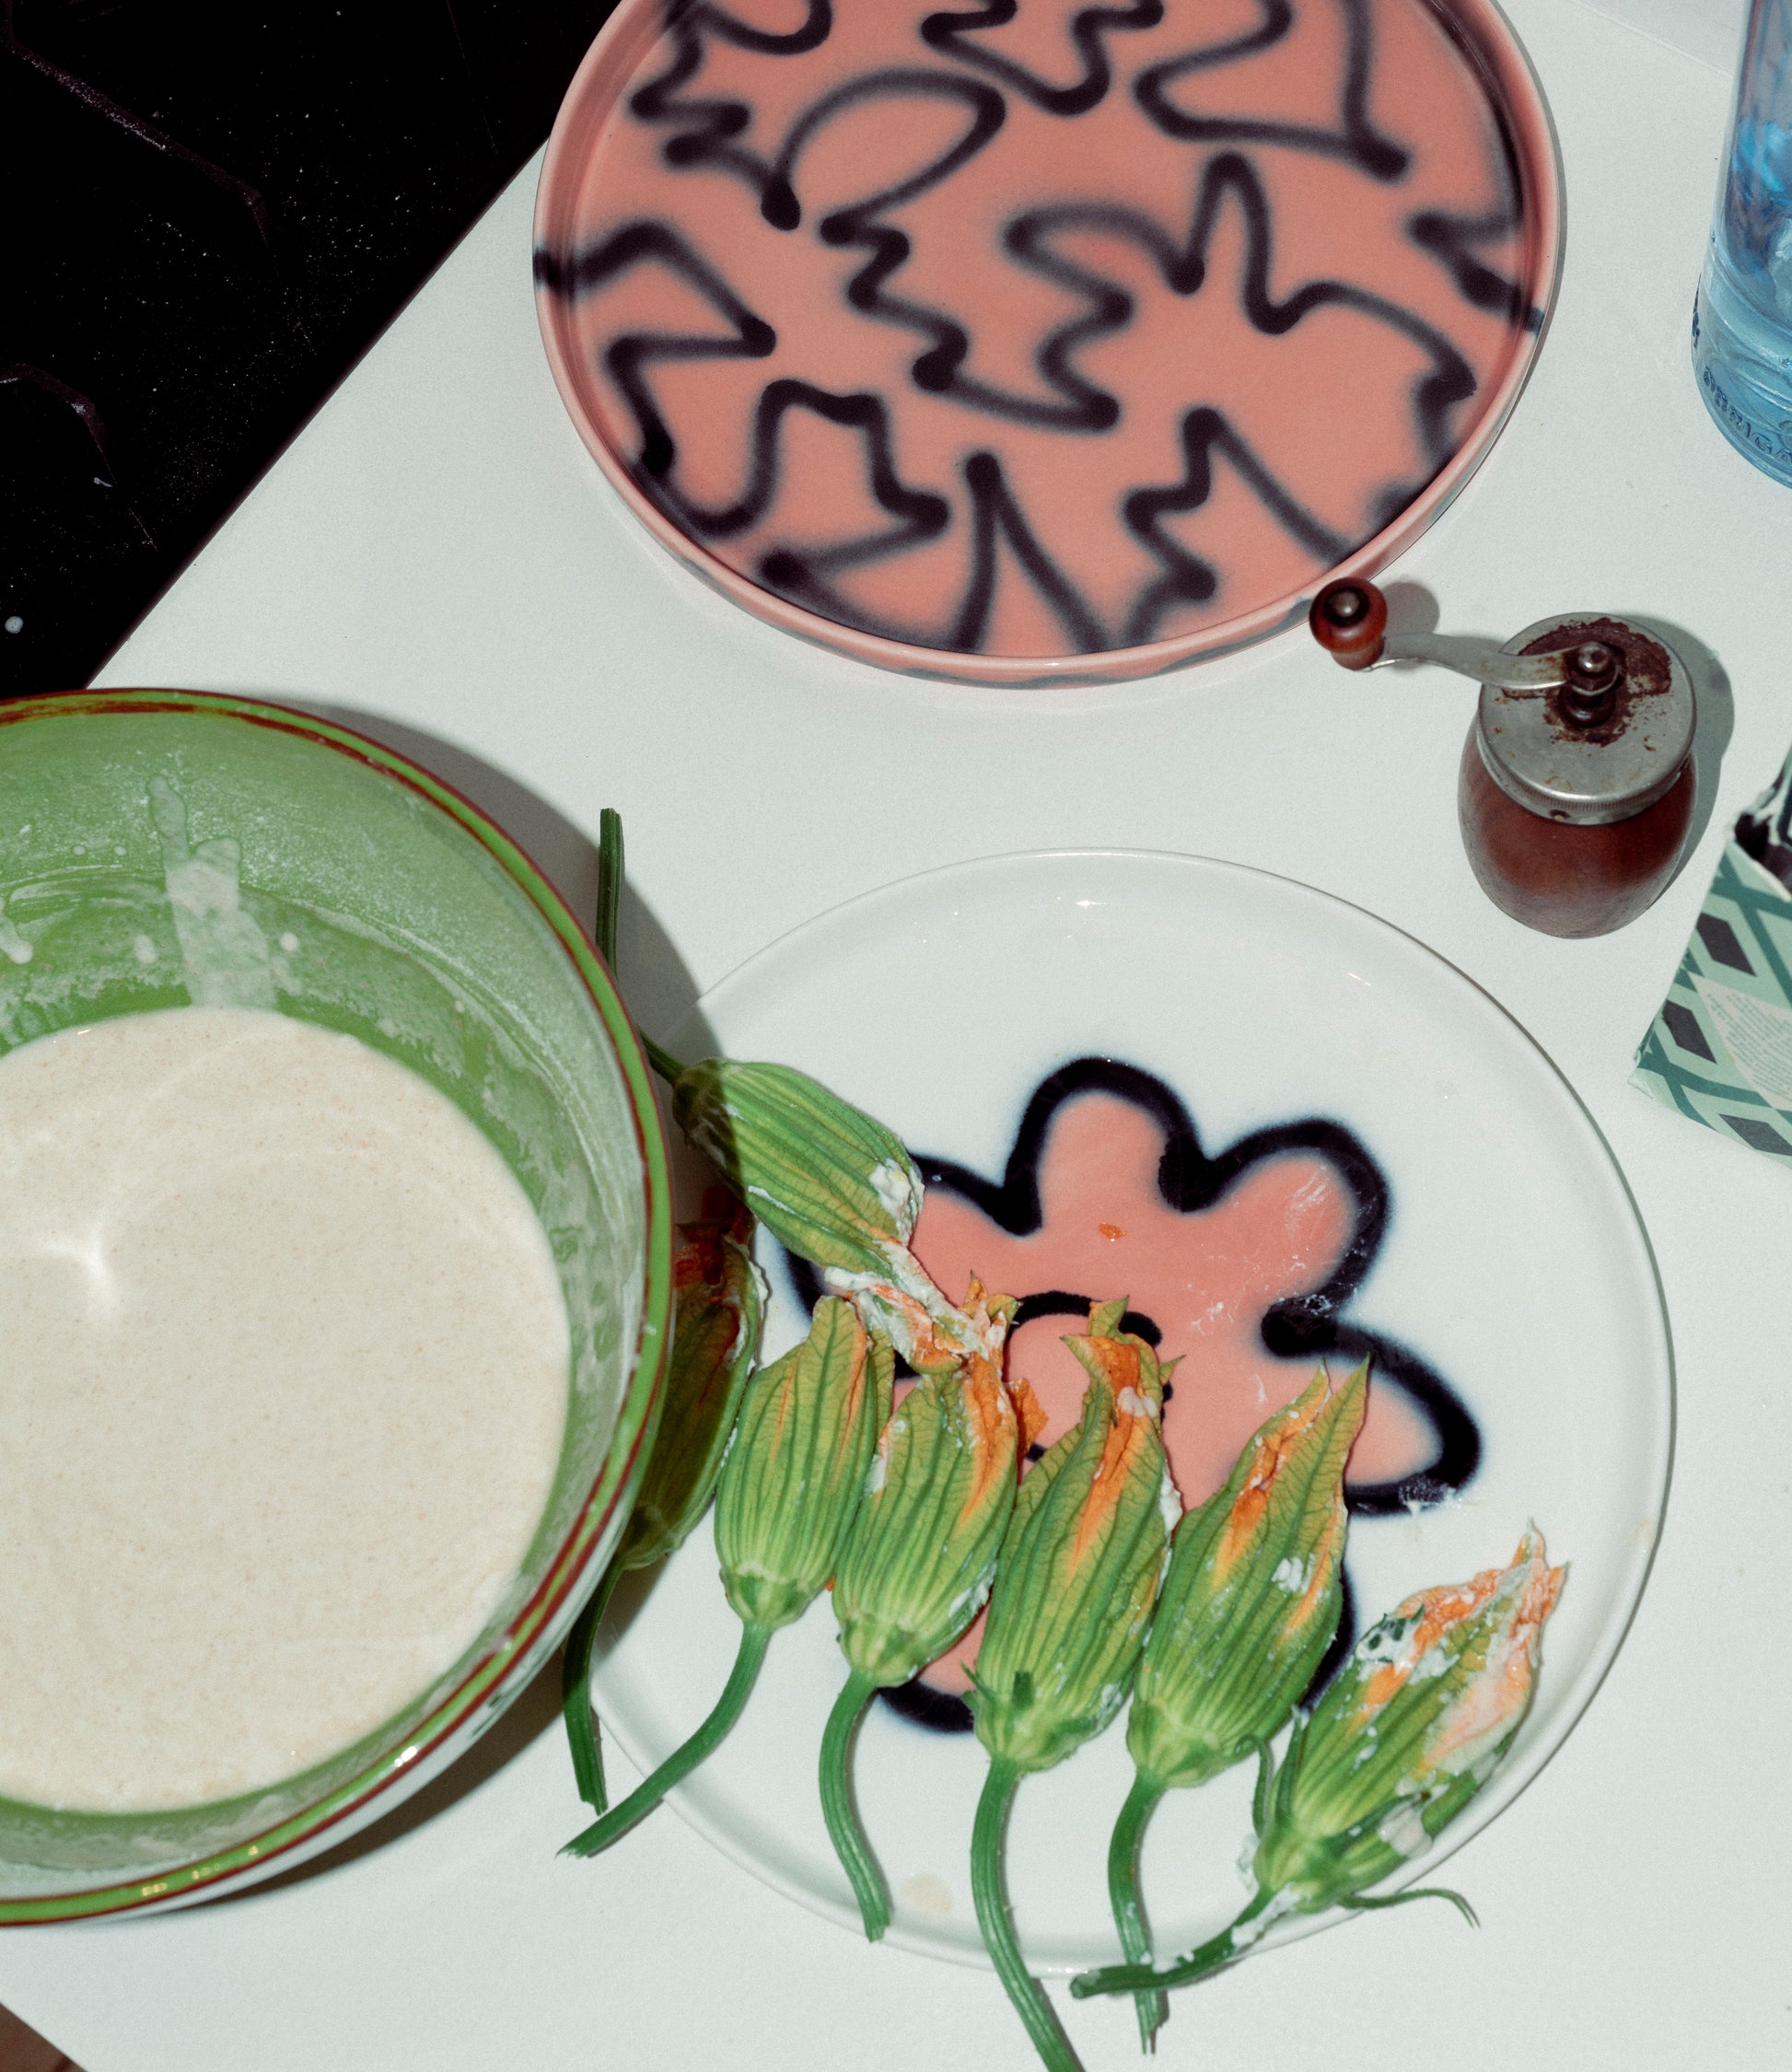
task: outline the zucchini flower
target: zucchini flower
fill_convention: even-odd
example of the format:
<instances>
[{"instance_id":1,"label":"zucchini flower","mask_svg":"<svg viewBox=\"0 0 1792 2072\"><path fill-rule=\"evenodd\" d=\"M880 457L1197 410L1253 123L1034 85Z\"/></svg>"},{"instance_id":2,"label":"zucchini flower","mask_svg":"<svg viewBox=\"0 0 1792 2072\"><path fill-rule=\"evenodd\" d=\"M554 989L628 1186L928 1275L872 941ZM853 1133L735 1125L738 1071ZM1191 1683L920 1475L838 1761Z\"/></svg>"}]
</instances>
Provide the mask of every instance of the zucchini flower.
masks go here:
<instances>
[{"instance_id":1,"label":"zucchini flower","mask_svg":"<svg viewBox=\"0 0 1792 2072\"><path fill-rule=\"evenodd\" d=\"M704 1204L716 1219L685 1227L689 1240L674 1263L675 1327L660 1421L642 1486L622 1542L622 1560L626 1567L648 1566L677 1549L693 1530L712 1496L734 1428L736 1413L757 1356L769 1289L751 1256L753 1220L717 1188Z\"/></svg>"},{"instance_id":2,"label":"zucchini flower","mask_svg":"<svg viewBox=\"0 0 1792 2072\"><path fill-rule=\"evenodd\" d=\"M781 1065L712 1059L683 1068L672 1086L672 1113L688 1138L715 1162L747 1205L788 1249L824 1269L876 1274L883 1270L885 1244L907 1246L924 1198L922 1182L903 1146L890 1131L803 1073Z\"/></svg>"},{"instance_id":3,"label":"zucchini flower","mask_svg":"<svg viewBox=\"0 0 1792 2072\"><path fill-rule=\"evenodd\" d=\"M900 1140L885 1127L806 1075L783 1065L710 1059L678 1070L672 1091L673 1114L691 1142L713 1159L741 1199L790 1251L820 1268L830 1291L853 1301L868 1331L888 1338L917 1372L947 1372L972 1356L999 1361L1004 1327L993 1332L990 1317L949 1303L908 1246L924 1199L922 1180Z\"/></svg>"},{"instance_id":4,"label":"zucchini flower","mask_svg":"<svg viewBox=\"0 0 1792 2072\"><path fill-rule=\"evenodd\" d=\"M599 1814L607 1808L600 1749L588 1688L596 1634L621 1574L653 1565L683 1542L710 1501L733 1428L739 1402L758 1356L768 1289L751 1257L752 1217L721 1188L705 1193L704 1220L682 1227L685 1240L674 1261L675 1326L658 1420L635 1506L603 1578L570 1634L563 1668L563 1709L580 1796Z\"/></svg>"},{"instance_id":5,"label":"zucchini flower","mask_svg":"<svg viewBox=\"0 0 1792 2072\"><path fill-rule=\"evenodd\" d=\"M1009 1918L1000 1864L1001 1842L1015 1790L1023 1774L1053 1767L1103 1728L1123 1703L1158 1589L1169 1536L1180 1508L1168 1471L1160 1432L1163 1374L1153 1350L1139 1338L1118 1333L1124 1301L1094 1306L1088 1336L1065 1340L1089 1374L1080 1423L1052 1448L1021 1484L1003 1546L971 1695L976 1732L992 1758L974 1822L972 1862L973 1896L983 1939L1009 1996L1045 2063L1056 2072L1074 2072L1076 2061L1043 1993L1028 1974Z\"/></svg>"},{"instance_id":6,"label":"zucchini flower","mask_svg":"<svg viewBox=\"0 0 1792 2072\"><path fill-rule=\"evenodd\" d=\"M1278 1917L1290 1913L1387 1906L1424 1897L1447 1897L1469 1914L1459 1894L1418 1890L1369 1897L1366 1890L1424 1852L1486 1783L1511 1744L1533 1695L1543 1626L1555 1604L1566 1571L1548 1566L1541 1534L1528 1528L1509 1567L1483 1572L1465 1584L1429 1589L1410 1598L1365 1635L1310 1716L1299 1715L1279 1772L1264 1758L1257 1794L1255 1869L1259 1891L1232 1926L1162 1973L1129 1964L1085 1974L1071 1985L1076 1996L1173 1985L1203 1975L1242 1955Z\"/></svg>"},{"instance_id":7,"label":"zucchini flower","mask_svg":"<svg viewBox=\"0 0 1792 2072\"><path fill-rule=\"evenodd\" d=\"M850 1673L823 1734L820 1777L822 1806L833 1844L858 1898L867 1938L877 1940L889 1925L889 1898L853 1809L847 1771L851 1739L876 1690L901 1684L946 1650L969 1627L988 1595L1018 1484L1022 1425L999 1368L999 1348L1017 1305L1003 1297L985 1302L980 1284L972 1283L966 1307L989 1318L997 1357L973 1356L949 1375L928 1375L905 1393L883 1428L833 1585L832 1602Z\"/></svg>"},{"instance_id":8,"label":"zucchini flower","mask_svg":"<svg viewBox=\"0 0 1792 2072\"><path fill-rule=\"evenodd\" d=\"M869 1338L849 1304L832 1298L818 1302L808 1339L751 1379L716 1491L716 1539L725 1591L743 1627L739 1651L725 1691L704 1723L628 1798L576 1838L564 1854L595 1856L629 1830L717 1746L740 1716L774 1631L798 1618L832 1577L844 1538L859 1505L876 1438L890 1413L894 1363L888 1343Z\"/></svg>"},{"instance_id":9,"label":"zucchini flower","mask_svg":"<svg viewBox=\"0 0 1792 2072\"><path fill-rule=\"evenodd\" d=\"M1177 1526L1162 1590L1143 1653L1128 1722L1127 1743L1138 1774L1114 1830L1109 1858L1110 1894L1123 1950L1130 1962L1149 1961L1149 1945L1137 1901L1137 1862L1145 1829L1166 1788L1199 1786L1260 1748L1280 1729L1315 1675L1337 1626L1342 1606L1342 1560L1347 1523L1343 1490L1345 1462L1366 1412L1367 1364L1336 1385L1322 1367L1303 1394L1272 1416L1247 1444L1227 1484ZM1147 2049L1167 2010L1160 1992L1138 1995L1142 2038Z\"/></svg>"},{"instance_id":10,"label":"zucchini flower","mask_svg":"<svg viewBox=\"0 0 1792 2072\"><path fill-rule=\"evenodd\" d=\"M824 1268L823 1278L831 1291L852 1301L868 1329L888 1338L918 1374L949 1373L967 1359L998 1364L1007 1326L995 1324L986 1307L972 1294L961 1306L950 1303L907 1246L891 1243L882 1246L883 1266L876 1272L850 1273L836 1267Z\"/></svg>"},{"instance_id":11,"label":"zucchini flower","mask_svg":"<svg viewBox=\"0 0 1792 2072\"><path fill-rule=\"evenodd\" d=\"M716 1536L726 1594L743 1624L770 1632L796 1621L832 1577L842 1547L860 1503L876 1439L891 1409L893 1360L888 1342L870 1338L849 1305L833 1298L817 1303L810 1333L804 1343L756 1378L742 1409L736 1442L718 1495Z\"/></svg>"}]
</instances>

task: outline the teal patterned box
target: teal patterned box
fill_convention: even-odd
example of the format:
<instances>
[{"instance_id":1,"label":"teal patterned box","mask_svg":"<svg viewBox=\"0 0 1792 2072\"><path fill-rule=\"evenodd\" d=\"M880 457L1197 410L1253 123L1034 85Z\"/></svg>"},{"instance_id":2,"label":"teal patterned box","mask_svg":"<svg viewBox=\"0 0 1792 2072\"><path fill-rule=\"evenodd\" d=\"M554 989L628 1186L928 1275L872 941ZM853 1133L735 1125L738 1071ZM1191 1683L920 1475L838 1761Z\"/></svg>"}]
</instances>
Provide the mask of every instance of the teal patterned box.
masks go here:
<instances>
[{"instance_id":1,"label":"teal patterned box","mask_svg":"<svg viewBox=\"0 0 1792 2072\"><path fill-rule=\"evenodd\" d=\"M1792 1159L1792 755L1776 782L1735 824L1666 1001L1639 1048L1632 1081L1662 1103L1759 1151Z\"/></svg>"}]
</instances>

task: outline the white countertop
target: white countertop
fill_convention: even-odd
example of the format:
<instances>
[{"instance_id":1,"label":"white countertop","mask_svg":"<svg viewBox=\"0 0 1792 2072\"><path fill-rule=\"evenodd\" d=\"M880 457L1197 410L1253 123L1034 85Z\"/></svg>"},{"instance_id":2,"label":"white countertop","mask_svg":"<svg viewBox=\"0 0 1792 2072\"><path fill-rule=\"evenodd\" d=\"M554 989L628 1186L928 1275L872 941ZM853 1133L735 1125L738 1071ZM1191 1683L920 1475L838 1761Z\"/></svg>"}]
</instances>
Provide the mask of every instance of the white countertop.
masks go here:
<instances>
[{"instance_id":1,"label":"white countertop","mask_svg":"<svg viewBox=\"0 0 1792 2072\"><path fill-rule=\"evenodd\" d=\"M916 868L1012 849L1120 843L1234 858L1310 882L1379 914L1451 959L1523 1022L1573 1082L1623 1165L1659 1259L1679 1361L1678 1455L1663 1541L1635 1628L1593 1708L1530 1791L1449 1867L1482 1915L1478 1935L1441 1906L1375 1915L1264 1956L1180 1998L1158 2057L1165 2066L1365 2072L1433 2058L1456 2069L1764 2067L1792 2063L1792 1794L1786 1784L1792 1652L1781 1559L1792 1554L1792 1393L1780 1379L1792 1179L1652 1104L1626 1084L1632 1052L1671 976L1728 821L1773 775L1792 737L1786 627L1792 496L1734 456L1706 420L1688 370L1687 327L1727 114L1734 0L1509 0L1560 128L1569 195L1566 278L1536 375L1490 460L1391 577L1431 588L1450 628L1498 634L1570 607L1646 612L1687 630L1714 653L1734 691L1734 723L1699 849L1657 909L1614 938L1559 944L1509 924L1476 890L1455 832L1454 774L1471 693L1435 671L1346 681L1299 636L1138 686L1018 693L952 688L884 675L785 639L699 587L640 532L583 451L547 375L529 289L531 167L512 185L109 666L99 681L227 690L371 715L499 814L586 904L599 807L625 812L633 887L621 958L637 1015L653 1030L741 959L823 907ZM262 1892L161 1918L19 1932L0 1940L0 1996L90 2072L394 2072L503 2066L1029 2067L1032 2052L992 1977L864 1944L774 1895L665 1812L599 1863L555 1858L580 1814L545 1679L465 1764L351 1851ZM1057 1995L1089 2072L1134 2062L1133 2015L1123 2001L1075 2006Z\"/></svg>"}]
</instances>

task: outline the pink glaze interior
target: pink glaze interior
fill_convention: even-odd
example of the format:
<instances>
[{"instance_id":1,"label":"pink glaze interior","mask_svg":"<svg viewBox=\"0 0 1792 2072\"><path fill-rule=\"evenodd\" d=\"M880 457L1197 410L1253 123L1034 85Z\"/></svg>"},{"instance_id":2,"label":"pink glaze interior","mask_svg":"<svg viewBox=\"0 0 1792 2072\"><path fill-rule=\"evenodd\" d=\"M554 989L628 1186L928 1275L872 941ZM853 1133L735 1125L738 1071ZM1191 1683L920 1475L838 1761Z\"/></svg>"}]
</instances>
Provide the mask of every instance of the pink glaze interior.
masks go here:
<instances>
[{"instance_id":1,"label":"pink glaze interior","mask_svg":"<svg viewBox=\"0 0 1792 2072\"><path fill-rule=\"evenodd\" d=\"M584 403L615 467L678 532L736 576L842 626L927 648L1033 658L1134 647L1236 622L1302 591L1383 531L1496 416L1534 343L1552 267L1517 150L1481 70L1427 0L1143 0L1094 12L1065 0L1007 0L950 16L919 0L751 0L682 7L677 36L653 33L658 13L626 0L585 88L608 103L579 160L561 166L560 248L538 256ZM1090 51L1111 77L1092 106L1071 114L1035 102L1088 76ZM959 146L964 161L913 195L898 194ZM754 425L772 425L755 482ZM644 430L642 393L669 438Z\"/></svg>"},{"instance_id":2,"label":"pink glaze interior","mask_svg":"<svg viewBox=\"0 0 1792 2072\"><path fill-rule=\"evenodd\" d=\"M1311 1379L1313 1362L1280 1359L1263 1347L1262 1321L1274 1303L1321 1288L1337 1270L1350 1239L1356 1207L1343 1175L1320 1154L1290 1151L1249 1167L1209 1209L1186 1214L1167 1205L1157 1180L1165 1140L1161 1126L1134 1103L1095 1091L1071 1100L1058 1113L1038 1165L1041 1223L1032 1235L1011 1236L960 1194L930 1188L913 1240L916 1254L947 1294L960 1299L973 1272L989 1287L1018 1298L1054 1289L1126 1300L1161 1329L1160 1358L1178 1359L1162 1425L1172 1475L1185 1507L1199 1504L1223 1484L1250 1435ZM1083 1326L1074 1317L1044 1316L1023 1324L1010 1341L1008 1374L1030 1381L1048 1417L1040 1441L1047 1447L1078 1420L1087 1375L1062 1339ZM1432 1458L1436 1436L1402 1391L1371 1376L1365 1425L1350 1457L1349 1478L1356 1484L1392 1483L1423 1469ZM962 1693L982 1635L982 1620L926 1678L937 1689Z\"/></svg>"}]
</instances>

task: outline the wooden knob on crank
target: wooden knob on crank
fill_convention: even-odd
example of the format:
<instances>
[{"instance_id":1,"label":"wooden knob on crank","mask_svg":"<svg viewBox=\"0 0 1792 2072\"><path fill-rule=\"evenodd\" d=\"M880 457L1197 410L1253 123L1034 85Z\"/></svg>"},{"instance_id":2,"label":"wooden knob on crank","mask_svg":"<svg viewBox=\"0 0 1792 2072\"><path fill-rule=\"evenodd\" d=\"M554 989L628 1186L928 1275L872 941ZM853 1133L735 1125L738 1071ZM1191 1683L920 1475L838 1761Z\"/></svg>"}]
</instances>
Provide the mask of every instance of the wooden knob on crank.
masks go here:
<instances>
[{"instance_id":1,"label":"wooden knob on crank","mask_svg":"<svg viewBox=\"0 0 1792 2072\"><path fill-rule=\"evenodd\" d=\"M1309 611L1309 626L1316 640L1342 667L1362 670L1373 665L1382 655L1388 615L1386 598L1377 586L1364 577L1340 579L1325 586L1317 595Z\"/></svg>"}]
</instances>

